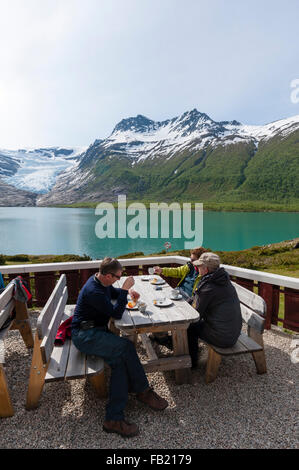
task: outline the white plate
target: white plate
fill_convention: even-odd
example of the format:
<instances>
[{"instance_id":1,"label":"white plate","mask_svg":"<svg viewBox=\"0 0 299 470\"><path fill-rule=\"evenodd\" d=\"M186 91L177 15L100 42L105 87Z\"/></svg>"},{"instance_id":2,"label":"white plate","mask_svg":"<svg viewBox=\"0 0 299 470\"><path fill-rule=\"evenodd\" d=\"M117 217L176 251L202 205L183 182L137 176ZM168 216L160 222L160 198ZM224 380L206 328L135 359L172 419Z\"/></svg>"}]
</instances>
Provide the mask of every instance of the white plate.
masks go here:
<instances>
[{"instance_id":1,"label":"white plate","mask_svg":"<svg viewBox=\"0 0 299 470\"><path fill-rule=\"evenodd\" d=\"M154 299L153 301L154 305L160 307L165 307L169 306L173 304L172 300L168 299L167 299L164 301L163 302L158 300L159 299ZM158 303L154 303L155 301Z\"/></svg>"},{"instance_id":2,"label":"white plate","mask_svg":"<svg viewBox=\"0 0 299 470\"><path fill-rule=\"evenodd\" d=\"M176 297L170 296L170 299L174 300L178 300L182 299L183 296L180 294Z\"/></svg>"},{"instance_id":3,"label":"white plate","mask_svg":"<svg viewBox=\"0 0 299 470\"><path fill-rule=\"evenodd\" d=\"M130 308L127 303L126 308L126 309L131 310L138 310L138 306L137 303L134 307Z\"/></svg>"},{"instance_id":4,"label":"white plate","mask_svg":"<svg viewBox=\"0 0 299 470\"><path fill-rule=\"evenodd\" d=\"M165 280L157 278L155 279L157 279L156 282L153 282L154 280L151 281L151 284L156 285L160 285L165 283Z\"/></svg>"},{"instance_id":5,"label":"white plate","mask_svg":"<svg viewBox=\"0 0 299 470\"><path fill-rule=\"evenodd\" d=\"M149 280L151 276L147 275L143 275L142 277L141 275L141 280L144 281L149 281Z\"/></svg>"}]
</instances>

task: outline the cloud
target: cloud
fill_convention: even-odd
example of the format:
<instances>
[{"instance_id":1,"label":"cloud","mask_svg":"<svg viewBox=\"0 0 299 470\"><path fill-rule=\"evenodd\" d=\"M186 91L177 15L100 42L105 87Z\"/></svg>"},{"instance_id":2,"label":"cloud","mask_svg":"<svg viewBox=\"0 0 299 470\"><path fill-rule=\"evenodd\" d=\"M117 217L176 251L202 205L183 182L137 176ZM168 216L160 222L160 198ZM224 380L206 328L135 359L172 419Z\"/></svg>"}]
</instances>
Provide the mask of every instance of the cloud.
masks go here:
<instances>
[{"instance_id":1,"label":"cloud","mask_svg":"<svg viewBox=\"0 0 299 470\"><path fill-rule=\"evenodd\" d=\"M208 3L204 1L150 0L46 0L0 0L0 109L0 147L15 148L27 146L58 145L89 145L94 139L108 136L119 119L141 113L157 120L169 118L195 107L217 119L235 119L258 124L299 112L288 98L290 81L294 78L299 50L297 34L298 3L291 0L287 3L253 0L246 2L212 0ZM284 94L288 99L275 99Z\"/></svg>"}]
</instances>

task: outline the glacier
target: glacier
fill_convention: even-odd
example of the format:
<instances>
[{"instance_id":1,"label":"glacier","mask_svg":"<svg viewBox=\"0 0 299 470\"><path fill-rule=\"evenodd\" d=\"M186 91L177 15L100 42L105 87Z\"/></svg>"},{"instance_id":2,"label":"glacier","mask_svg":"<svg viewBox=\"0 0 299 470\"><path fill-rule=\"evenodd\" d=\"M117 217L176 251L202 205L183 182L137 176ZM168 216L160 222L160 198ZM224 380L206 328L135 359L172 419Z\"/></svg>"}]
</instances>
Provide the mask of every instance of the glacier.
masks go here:
<instances>
[{"instance_id":1,"label":"glacier","mask_svg":"<svg viewBox=\"0 0 299 470\"><path fill-rule=\"evenodd\" d=\"M14 174L4 175L1 176L2 181L17 188L40 194L44 194L50 191L56 182L58 175L74 167L80 155L86 151L86 147L66 148L68 147L52 147L36 149L31 148L16 150L0 150L1 155L6 158L17 164L17 168Z\"/></svg>"}]
</instances>

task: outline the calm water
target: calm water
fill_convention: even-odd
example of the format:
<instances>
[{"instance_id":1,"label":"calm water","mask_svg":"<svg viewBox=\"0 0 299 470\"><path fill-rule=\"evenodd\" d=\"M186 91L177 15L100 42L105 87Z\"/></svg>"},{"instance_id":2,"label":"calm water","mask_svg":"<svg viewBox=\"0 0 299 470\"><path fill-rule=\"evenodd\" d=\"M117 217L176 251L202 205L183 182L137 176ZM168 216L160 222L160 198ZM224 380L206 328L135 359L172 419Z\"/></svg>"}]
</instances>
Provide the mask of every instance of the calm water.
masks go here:
<instances>
[{"instance_id":1,"label":"calm water","mask_svg":"<svg viewBox=\"0 0 299 470\"><path fill-rule=\"evenodd\" d=\"M69 253L81 255L86 254L94 259L109 255L117 256L132 252L141 251L147 254L164 250L164 241L170 241L172 245L171 250L184 248L185 238L178 239L171 236L162 238L140 238L132 239L128 238L104 239L97 238L95 231L96 224L101 217L95 214L94 209L21 207L13 208L0 208L0 253L7 254L25 253L30 254L65 254ZM206 211L203 216L203 246L216 250L237 250L299 237L299 213L252 213L220 212ZM173 232L170 225L170 236ZM159 234L161 227L161 220L159 226Z\"/></svg>"}]
</instances>

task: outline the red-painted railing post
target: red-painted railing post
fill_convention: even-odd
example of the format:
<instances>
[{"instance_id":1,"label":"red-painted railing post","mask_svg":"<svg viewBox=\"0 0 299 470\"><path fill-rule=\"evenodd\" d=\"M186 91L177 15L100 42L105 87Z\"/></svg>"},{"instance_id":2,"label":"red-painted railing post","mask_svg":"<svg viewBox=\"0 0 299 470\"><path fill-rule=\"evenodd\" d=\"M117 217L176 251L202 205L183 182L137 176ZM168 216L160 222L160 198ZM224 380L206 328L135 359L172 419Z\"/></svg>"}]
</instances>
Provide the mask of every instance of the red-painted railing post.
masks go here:
<instances>
[{"instance_id":1,"label":"red-painted railing post","mask_svg":"<svg viewBox=\"0 0 299 470\"><path fill-rule=\"evenodd\" d=\"M238 285L240 285L245 288L253 292L254 286L254 281L252 280L241 278L236 276L235 281Z\"/></svg>"},{"instance_id":2,"label":"red-painted railing post","mask_svg":"<svg viewBox=\"0 0 299 470\"><path fill-rule=\"evenodd\" d=\"M267 306L267 310L265 324L265 329L271 329L271 324L277 325L278 320L279 304L279 293L280 289L279 286L274 285L262 282L258 282L258 293L265 301Z\"/></svg>"},{"instance_id":3,"label":"red-painted railing post","mask_svg":"<svg viewBox=\"0 0 299 470\"><path fill-rule=\"evenodd\" d=\"M54 271L48 272L35 272L35 289L36 305L42 307L45 305L52 292L55 287L56 281L56 276Z\"/></svg>"},{"instance_id":4,"label":"red-painted railing post","mask_svg":"<svg viewBox=\"0 0 299 470\"><path fill-rule=\"evenodd\" d=\"M295 331L299 331L299 291L289 288L284 288L284 297L285 303L284 301L285 308L283 324L284 328L289 329Z\"/></svg>"},{"instance_id":5,"label":"red-painted railing post","mask_svg":"<svg viewBox=\"0 0 299 470\"><path fill-rule=\"evenodd\" d=\"M81 289L85 283L86 283L90 276L91 276L98 272L100 270L97 268L93 269L80 269L79 284L79 288Z\"/></svg>"},{"instance_id":6,"label":"red-painted railing post","mask_svg":"<svg viewBox=\"0 0 299 470\"><path fill-rule=\"evenodd\" d=\"M75 304L77 301L78 296L80 287L80 277L79 270L70 270L66 271L60 271L59 273L59 277L62 273L66 275L66 283L68 291L68 303L71 304Z\"/></svg>"},{"instance_id":7,"label":"red-painted railing post","mask_svg":"<svg viewBox=\"0 0 299 470\"><path fill-rule=\"evenodd\" d=\"M137 266L124 266L124 271L126 274L124 275L131 276L135 276L139 275L139 265L135 265Z\"/></svg>"}]
</instances>

